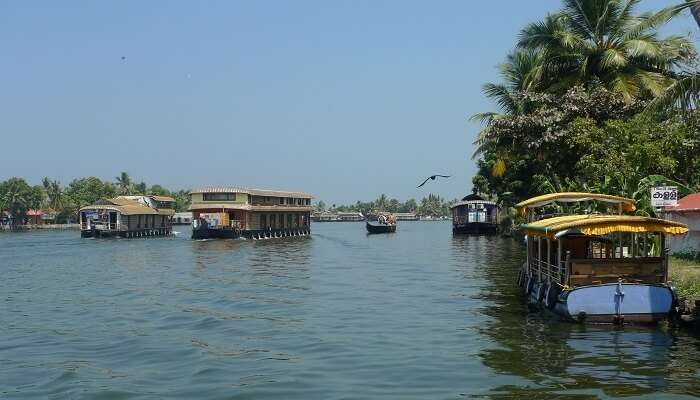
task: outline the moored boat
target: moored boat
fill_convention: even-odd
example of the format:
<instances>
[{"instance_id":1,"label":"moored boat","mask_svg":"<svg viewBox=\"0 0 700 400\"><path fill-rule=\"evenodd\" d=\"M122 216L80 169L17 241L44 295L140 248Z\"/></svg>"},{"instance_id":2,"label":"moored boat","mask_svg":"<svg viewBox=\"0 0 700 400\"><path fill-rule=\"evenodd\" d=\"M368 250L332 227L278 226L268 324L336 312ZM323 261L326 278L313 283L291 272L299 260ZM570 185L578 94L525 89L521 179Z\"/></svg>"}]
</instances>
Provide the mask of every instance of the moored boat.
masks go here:
<instances>
[{"instance_id":1,"label":"moored boat","mask_svg":"<svg viewBox=\"0 0 700 400\"><path fill-rule=\"evenodd\" d=\"M608 323L637 322L654 322L668 318L677 299L668 279L668 253L665 247L665 235L682 235L688 231L687 226L681 223L648 217L621 215L622 210L634 211L634 200L612 196L576 193L559 193L521 203L516 206L522 211L550 204L555 201L573 202L592 201L616 205L620 213L616 215L601 214L563 215L535 220L533 212L529 222L521 227L526 235L526 260L518 274L518 285L524 289L529 302L539 304L569 320Z\"/></svg>"},{"instance_id":2,"label":"moored boat","mask_svg":"<svg viewBox=\"0 0 700 400\"><path fill-rule=\"evenodd\" d=\"M494 234L498 232L498 227L500 216L500 209L495 202L489 201L476 194L472 194L465 197L459 202L451 206L453 226L453 234Z\"/></svg>"}]
</instances>

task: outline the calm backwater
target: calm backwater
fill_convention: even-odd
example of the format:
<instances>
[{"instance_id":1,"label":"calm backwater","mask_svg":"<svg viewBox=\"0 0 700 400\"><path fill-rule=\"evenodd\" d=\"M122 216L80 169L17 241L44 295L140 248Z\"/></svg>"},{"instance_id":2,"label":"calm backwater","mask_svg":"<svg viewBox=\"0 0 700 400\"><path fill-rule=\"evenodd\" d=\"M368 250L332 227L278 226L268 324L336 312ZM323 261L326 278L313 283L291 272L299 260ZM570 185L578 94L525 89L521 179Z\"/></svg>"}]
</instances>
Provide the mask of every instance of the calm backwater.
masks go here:
<instances>
[{"instance_id":1,"label":"calm backwater","mask_svg":"<svg viewBox=\"0 0 700 400\"><path fill-rule=\"evenodd\" d=\"M135 239L81 239L76 231L0 233L0 398L101 399L325 399L604 398L610 397L689 398L700 394L700 340L684 331L662 328L583 326L555 321L525 306L513 281L524 249L513 240L493 237L453 237L448 222L402 222L396 234L367 236L362 223L316 223L311 238L259 241L229 240L191 241L188 227L175 227L181 234L171 238Z\"/></svg>"}]
</instances>

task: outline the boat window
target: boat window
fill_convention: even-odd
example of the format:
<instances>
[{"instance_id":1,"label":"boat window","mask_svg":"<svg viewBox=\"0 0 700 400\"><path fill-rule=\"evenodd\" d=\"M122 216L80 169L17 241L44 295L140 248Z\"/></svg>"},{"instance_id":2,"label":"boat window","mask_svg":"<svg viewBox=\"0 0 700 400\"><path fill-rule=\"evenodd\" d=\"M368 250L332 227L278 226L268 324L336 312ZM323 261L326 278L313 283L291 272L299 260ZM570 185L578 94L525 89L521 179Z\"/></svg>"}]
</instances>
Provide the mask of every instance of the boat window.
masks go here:
<instances>
[{"instance_id":1,"label":"boat window","mask_svg":"<svg viewBox=\"0 0 700 400\"><path fill-rule=\"evenodd\" d=\"M280 197L279 200L279 204L282 205L284 204L285 200L283 197Z\"/></svg>"},{"instance_id":2,"label":"boat window","mask_svg":"<svg viewBox=\"0 0 700 400\"><path fill-rule=\"evenodd\" d=\"M203 196L204 201L235 201L236 199L236 193L204 193Z\"/></svg>"}]
</instances>

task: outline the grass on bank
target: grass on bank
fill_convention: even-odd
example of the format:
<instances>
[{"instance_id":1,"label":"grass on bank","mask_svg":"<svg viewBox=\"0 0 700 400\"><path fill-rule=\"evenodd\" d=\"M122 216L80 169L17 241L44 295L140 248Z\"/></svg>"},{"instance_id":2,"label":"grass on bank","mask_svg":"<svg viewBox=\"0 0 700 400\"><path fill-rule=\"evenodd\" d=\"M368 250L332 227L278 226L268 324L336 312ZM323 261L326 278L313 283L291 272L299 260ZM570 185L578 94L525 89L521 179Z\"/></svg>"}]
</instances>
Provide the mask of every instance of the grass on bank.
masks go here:
<instances>
[{"instance_id":1,"label":"grass on bank","mask_svg":"<svg viewBox=\"0 0 700 400\"><path fill-rule=\"evenodd\" d=\"M692 301L700 299L700 260L696 259L686 259L671 256L669 259L669 279L676 290L680 298L685 298Z\"/></svg>"}]
</instances>

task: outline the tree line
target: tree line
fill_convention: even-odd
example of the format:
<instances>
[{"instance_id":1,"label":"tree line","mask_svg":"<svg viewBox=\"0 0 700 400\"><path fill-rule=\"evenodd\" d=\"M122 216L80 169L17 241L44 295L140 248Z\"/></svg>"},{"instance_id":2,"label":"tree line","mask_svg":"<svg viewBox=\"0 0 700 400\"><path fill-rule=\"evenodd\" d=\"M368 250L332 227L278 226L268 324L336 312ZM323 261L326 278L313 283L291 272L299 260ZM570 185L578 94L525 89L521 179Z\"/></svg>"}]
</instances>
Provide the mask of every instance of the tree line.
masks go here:
<instances>
[{"instance_id":1,"label":"tree line","mask_svg":"<svg viewBox=\"0 0 700 400\"><path fill-rule=\"evenodd\" d=\"M188 190L171 191L161 185L155 184L150 186L143 182L133 182L128 173L123 172L112 181L104 181L96 177L86 177L74 179L66 186L61 185L60 181L44 178L40 185L31 185L22 178L18 177L12 177L0 183L0 210L8 210L18 222L24 220L28 211L32 209L42 209L56 214L56 223L62 223L76 219L77 212L80 208L94 203L101 198L110 198L121 195L152 195L171 196L176 200L176 211L183 211L187 209L189 202Z\"/></svg>"},{"instance_id":2,"label":"tree line","mask_svg":"<svg viewBox=\"0 0 700 400\"><path fill-rule=\"evenodd\" d=\"M696 92L679 90L680 84L689 89L687 81L697 74L698 58L696 49L687 37L682 35L661 36L659 29L689 8L699 6L696 0L652 12L637 14L635 8L639 0L562 0L562 9L524 27L517 39L515 49L499 67L503 82L484 84L483 93L495 102L500 111L480 113L471 118L483 122L475 143L478 172L472 179L474 191L482 193L506 206L536 195L558 191L582 191L603 193L635 198L639 203L639 214L653 214L649 199L650 186L665 184L678 186L681 195L700 190L700 113L695 106Z\"/></svg>"},{"instance_id":3,"label":"tree line","mask_svg":"<svg viewBox=\"0 0 700 400\"><path fill-rule=\"evenodd\" d=\"M441 217L450 215L450 206L456 202L456 200L448 201L438 195L432 194L422 198L419 202L412 198L403 202L394 198L388 198L384 193L376 199L368 202L357 201L353 204L347 205L339 205L333 204L329 207L325 202L321 201L315 204L315 209L322 212L326 211L335 212L359 212L366 213L372 211L399 212L414 213L421 216Z\"/></svg>"}]
</instances>

